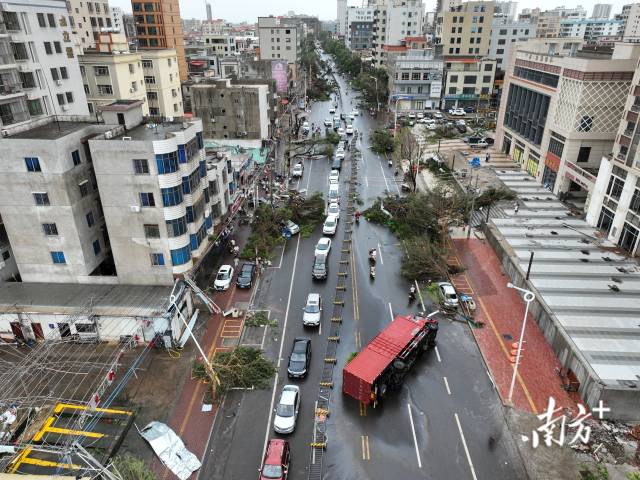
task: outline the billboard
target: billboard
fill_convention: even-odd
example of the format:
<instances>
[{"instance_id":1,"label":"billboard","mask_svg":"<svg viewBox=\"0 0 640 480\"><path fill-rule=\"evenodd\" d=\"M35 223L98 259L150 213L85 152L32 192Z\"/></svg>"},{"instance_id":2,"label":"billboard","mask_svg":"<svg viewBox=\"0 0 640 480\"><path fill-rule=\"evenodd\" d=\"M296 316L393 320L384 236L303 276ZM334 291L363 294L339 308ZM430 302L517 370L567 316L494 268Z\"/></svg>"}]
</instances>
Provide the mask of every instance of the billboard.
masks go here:
<instances>
[{"instance_id":1,"label":"billboard","mask_svg":"<svg viewBox=\"0 0 640 480\"><path fill-rule=\"evenodd\" d=\"M276 92L279 93L286 94L288 89L288 64L287 60L277 59L279 60L272 60L271 69L271 73L272 77L276 82Z\"/></svg>"}]
</instances>

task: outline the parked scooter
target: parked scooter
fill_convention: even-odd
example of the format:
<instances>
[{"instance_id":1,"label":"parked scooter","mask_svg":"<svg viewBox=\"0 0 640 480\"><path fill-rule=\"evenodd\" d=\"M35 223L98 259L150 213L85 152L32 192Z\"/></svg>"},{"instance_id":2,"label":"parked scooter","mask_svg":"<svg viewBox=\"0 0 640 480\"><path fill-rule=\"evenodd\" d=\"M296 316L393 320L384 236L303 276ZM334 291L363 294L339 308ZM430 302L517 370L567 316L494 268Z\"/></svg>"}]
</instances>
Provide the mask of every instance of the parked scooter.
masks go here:
<instances>
[{"instance_id":1,"label":"parked scooter","mask_svg":"<svg viewBox=\"0 0 640 480\"><path fill-rule=\"evenodd\" d=\"M375 270L375 266L374 265L370 265L369 274L370 272L370 277L372 280L375 279L376 274Z\"/></svg>"}]
</instances>

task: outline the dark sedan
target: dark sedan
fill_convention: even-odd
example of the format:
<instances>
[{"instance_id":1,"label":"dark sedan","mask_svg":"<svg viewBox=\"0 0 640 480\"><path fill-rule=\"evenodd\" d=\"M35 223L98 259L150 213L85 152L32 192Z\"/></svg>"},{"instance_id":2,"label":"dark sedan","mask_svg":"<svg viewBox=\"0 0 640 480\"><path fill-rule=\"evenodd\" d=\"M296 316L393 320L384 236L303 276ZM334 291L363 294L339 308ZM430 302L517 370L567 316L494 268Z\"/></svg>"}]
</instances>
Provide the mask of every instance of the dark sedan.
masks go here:
<instances>
[{"instance_id":1,"label":"dark sedan","mask_svg":"<svg viewBox=\"0 0 640 480\"><path fill-rule=\"evenodd\" d=\"M294 339L292 351L289 357L288 368L287 372L290 378L304 378L307 374L310 362L311 354L311 339L303 337L298 337Z\"/></svg>"},{"instance_id":2,"label":"dark sedan","mask_svg":"<svg viewBox=\"0 0 640 480\"><path fill-rule=\"evenodd\" d=\"M238 275L236 282L237 288L251 288L255 272L255 265L251 263L243 263L241 270Z\"/></svg>"}]
</instances>

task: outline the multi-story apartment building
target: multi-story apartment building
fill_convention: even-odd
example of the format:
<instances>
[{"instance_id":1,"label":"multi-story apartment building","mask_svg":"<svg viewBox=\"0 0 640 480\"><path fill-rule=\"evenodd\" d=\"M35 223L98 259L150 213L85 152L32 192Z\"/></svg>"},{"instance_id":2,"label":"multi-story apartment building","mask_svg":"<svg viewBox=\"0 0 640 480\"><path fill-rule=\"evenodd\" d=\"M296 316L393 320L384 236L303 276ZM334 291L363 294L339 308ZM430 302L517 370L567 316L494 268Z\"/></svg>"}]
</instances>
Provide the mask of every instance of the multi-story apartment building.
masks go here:
<instances>
[{"instance_id":1,"label":"multi-story apartment building","mask_svg":"<svg viewBox=\"0 0 640 480\"><path fill-rule=\"evenodd\" d=\"M608 19L610 18L613 5L611 4L595 4L593 8L592 14L591 18L596 19Z\"/></svg>"},{"instance_id":2,"label":"multi-story apartment building","mask_svg":"<svg viewBox=\"0 0 640 480\"><path fill-rule=\"evenodd\" d=\"M496 60L489 57L491 33L494 14L495 2L477 1L471 1L451 8L447 11L443 12L441 20L442 25L441 42L445 65L445 72L444 93L441 103L442 108L454 106L487 106L492 98L496 67Z\"/></svg>"},{"instance_id":3,"label":"multi-story apartment building","mask_svg":"<svg viewBox=\"0 0 640 480\"><path fill-rule=\"evenodd\" d=\"M390 100L396 105L398 112L405 111L421 111L427 109L434 109L439 105L442 87L443 63L441 59L436 59L432 50L410 49L402 53L389 53L387 63L389 82L388 87Z\"/></svg>"},{"instance_id":4,"label":"multi-story apartment building","mask_svg":"<svg viewBox=\"0 0 640 480\"><path fill-rule=\"evenodd\" d=\"M583 38L586 44L597 44L602 37L622 37L625 22L621 20L595 19L584 19L580 20L561 20L560 27L559 37L578 37Z\"/></svg>"},{"instance_id":5,"label":"multi-story apartment building","mask_svg":"<svg viewBox=\"0 0 640 480\"><path fill-rule=\"evenodd\" d=\"M202 119L204 138L211 139L266 140L272 137L271 125L275 114L273 100L273 89L267 81L258 81L222 79L204 81L191 85L191 104L194 115Z\"/></svg>"},{"instance_id":6,"label":"multi-story apartment building","mask_svg":"<svg viewBox=\"0 0 640 480\"><path fill-rule=\"evenodd\" d=\"M143 72L147 103L149 110L149 115L153 116L174 117L182 117L184 113L184 108L181 91L178 58L175 49L165 49L161 50L152 50L140 51L142 68Z\"/></svg>"},{"instance_id":7,"label":"multi-story apartment building","mask_svg":"<svg viewBox=\"0 0 640 480\"><path fill-rule=\"evenodd\" d=\"M66 24L67 14L66 3L62 0L44 0L36 5L0 1L0 86L0 129L41 116L50 115L84 115L88 113L85 94L80 81L80 72L70 35L64 35L60 21Z\"/></svg>"},{"instance_id":8,"label":"multi-story apartment building","mask_svg":"<svg viewBox=\"0 0 640 480\"><path fill-rule=\"evenodd\" d=\"M502 14L495 14L492 21L491 30L489 54L489 58L497 60L497 70L502 70L507 61L507 57L515 43L525 41L529 38L536 38L536 25L528 22L524 22L515 20Z\"/></svg>"},{"instance_id":9,"label":"multi-story apartment building","mask_svg":"<svg viewBox=\"0 0 640 480\"><path fill-rule=\"evenodd\" d=\"M270 60L281 59L286 60L292 75L293 80L298 80L298 75L297 66L299 65L301 52L302 32L295 26L280 22L278 18L271 16L269 17L258 17L259 46L260 56L261 60L272 59Z\"/></svg>"},{"instance_id":10,"label":"multi-story apartment building","mask_svg":"<svg viewBox=\"0 0 640 480\"><path fill-rule=\"evenodd\" d=\"M582 202L593 188L594 180L602 157L611 151L639 53L640 45L617 44L610 58L596 57L579 51L572 55L560 54L559 49L566 39L558 39L552 42L544 39L531 39L518 47L506 71L503 96L497 122L496 141L500 148L540 183L555 193L564 195L568 193Z\"/></svg>"},{"instance_id":11,"label":"multi-story apartment building","mask_svg":"<svg viewBox=\"0 0 640 480\"><path fill-rule=\"evenodd\" d=\"M336 34L340 37L345 37L347 34L347 0L337 0L337 13L336 30Z\"/></svg>"},{"instance_id":12,"label":"multi-story apartment building","mask_svg":"<svg viewBox=\"0 0 640 480\"><path fill-rule=\"evenodd\" d=\"M348 7L346 16L347 30L345 37L345 43L347 47L353 50L371 50L373 29L374 7L370 6L356 7Z\"/></svg>"},{"instance_id":13,"label":"multi-story apartment building","mask_svg":"<svg viewBox=\"0 0 640 480\"><path fill-rule=\"evenodd\" d=\"M123 10L119 7L111 7L111 11L112 25L114 30L121 33L125 34L124 30L123 19Z\"/></svg>"},{"instance_id":14,"label":"multi-story apartment building","mask_svg":"<svg viewBox=\"0 0 640 480\"><path fill-rule=\"evenodd\" d=\"M562 6L549 10L540 12L538 9L537 14L537 36L540 38L555 38L560 36L561 24L562 20L581 20L587 18L587 13L585 9L580 6L573 8L567 8Z\"/></svg>"},{"instance_id":15,"label":"multi-story apartment building","mask_svg":"<svg viewBox=\"0 0 640 480\"><path fill-rule=\"evenodd\" d=\"M135 19L133 15L129 14L123 14L122 19L123 28L123 32L126 36L127 40L131 43L135 43L137 46L136 37L137 33L136 30Z\"/></svg>"},{"instance_id":16,"label":"multi-story apartment building","mask_svg":"<svg viewBox=\"0 0 640 480\"><path fill-rule=\"evenodd\" d=\"M390 47L400 46L405 37L421 35L423 31L424 6L421 0L369 0L368 5L374 8L372 47L372 62L375 66L382 67L386 65L386 54Z\"/></svg>"},{"instance_id":17,"label":"multi-story apartment building","mask_svg":"<svg viewBox=\"0 0 640 480\"><path fill-rule=\"evenodd\" d=\"M176 49L181 82L188 79L188 71L184 51L184 41L178 0L157 0L150 2L143 0L132 0L132 7L137 29L137 40L139 49Z\"/></svg>"},{"instance_id":18,"label":"multi-story apartment building","mask_svg":"<svg viewBox=\"0 0 640 480\"><path fill-rule=\"evenodd\" d=\"M205 46L210 47L213 51L214 54L221 56L227 56L234 55L236 51L236 41L235 36L228 34L219 33L221 34L207 34L201 36L201 40Z\"/></svg>"},{"instance_id":19,"label":"multi-story apartment building","mask_svg":"<svg viewBox=\"0 0 640 480\"><path fill-rule=\"evenodd\" d=\"M112 14L107 0L95 1L73 0L66 1L69 20L69 24L76 48L78 53L82 53L85 48L90 48L94 47L98 39L98 35L103 28L113 28Z\"/></svg>"},{"instance_id":20,"label":"multi-story apartment building","mask_svg":"<svg viewBox=\"0 0 640 480\"><path fill-rule=\"evenodd\" d=\"M624 21L623 41L637 42L640 41L640 2L623 6L621 14L615 18Z\"/></svg>"},{"instance_id":21,"label":"multi-story apartment building","mask_svg":"<svg viewBox=\"0 0 640 480\"><path fill-rule=\"evenodd\" d=\"M631 255L636 256L640 255L640 172L640 157L638 147L640 140L640 131L638 127L640 112L640 64L638 62L624 108L624 113L620 121L612 153L602 158L588 207L586 219L592 225L604 231L609 240L619 245Z\"/></svg>"},{"instance_id":22,"label":"multi-story apartment building","mask_svg":"<svg viewBox=\"0 0 640 480\"><path fill-rule=\"evenodd\" d=\"M192 268L195 259L206 250L213 225L212 207L224 197L225 189L210 187L205 159L201 122L196 119L177 119L160 123L143 123L142 101L122 100L100 107L104 123L95 123L95 117L49 117L13 128L0 142L4 154L1 159L0 211L21 279L27 282L173 285L174 276Z\"/></svg>"},{"instance_id":23,"label":"multi-story apartment building","mask_svg":"<svg viewBox=\"0 0 640 480\"><path fill-rule=\"evenodd\" d=\"M495 1L495 13L500 14L510 20L514 21L517 13L518 6L518 2L512 1Z\"/></svg>"}]
</instances>

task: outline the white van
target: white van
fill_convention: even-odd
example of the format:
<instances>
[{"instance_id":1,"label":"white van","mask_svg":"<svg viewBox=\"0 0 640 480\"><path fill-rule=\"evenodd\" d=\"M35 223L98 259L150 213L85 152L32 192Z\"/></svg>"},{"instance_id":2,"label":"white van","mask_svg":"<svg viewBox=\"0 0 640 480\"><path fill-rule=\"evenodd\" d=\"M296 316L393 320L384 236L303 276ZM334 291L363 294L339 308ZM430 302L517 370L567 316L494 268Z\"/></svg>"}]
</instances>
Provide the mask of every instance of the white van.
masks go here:
<instances>
[{"instance_id":1,"label":"white van","mask_svg":"<svg viewBox=\"0 0 640 480\"><path fill-rule=\"evenodd\" d=\"M328 198L328 202L326 203L339 203L340 201L339 188L339 184L331 184L329 185Z\"/></svg>"}]
</instances>

